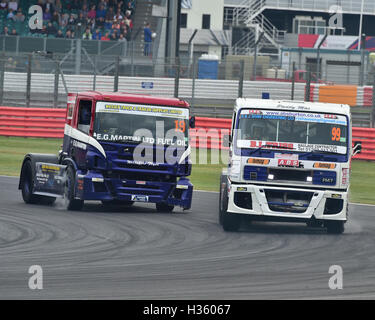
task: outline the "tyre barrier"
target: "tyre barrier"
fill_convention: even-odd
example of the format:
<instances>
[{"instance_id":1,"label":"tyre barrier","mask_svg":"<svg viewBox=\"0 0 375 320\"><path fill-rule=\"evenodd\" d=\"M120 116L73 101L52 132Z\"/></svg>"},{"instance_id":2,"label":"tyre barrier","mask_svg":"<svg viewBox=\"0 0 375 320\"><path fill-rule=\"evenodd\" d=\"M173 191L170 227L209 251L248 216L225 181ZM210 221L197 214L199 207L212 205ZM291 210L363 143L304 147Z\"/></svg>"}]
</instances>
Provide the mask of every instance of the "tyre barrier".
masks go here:
<instances>
[{"instance_id":1,"label":"tyre barrier","mask_svg":"<svg viewBox=\"0 0 375 320\"><path fill-rule=\"evenodd\" d=\"M6 107L0 107L0 136L30 137L51 138L63 138L66 113L66 109L32 108ZM231 119L196 117L196 128L190 130L190 145L194 148L201 148L227 150L228 146L224 146L224 136L229 134L231 129ZM362 142L362 153L355 156L354 159L362 160L375 161L375 129L353 127L352 131L353 141L358 141Z\"/></svg>"}]
</instances>

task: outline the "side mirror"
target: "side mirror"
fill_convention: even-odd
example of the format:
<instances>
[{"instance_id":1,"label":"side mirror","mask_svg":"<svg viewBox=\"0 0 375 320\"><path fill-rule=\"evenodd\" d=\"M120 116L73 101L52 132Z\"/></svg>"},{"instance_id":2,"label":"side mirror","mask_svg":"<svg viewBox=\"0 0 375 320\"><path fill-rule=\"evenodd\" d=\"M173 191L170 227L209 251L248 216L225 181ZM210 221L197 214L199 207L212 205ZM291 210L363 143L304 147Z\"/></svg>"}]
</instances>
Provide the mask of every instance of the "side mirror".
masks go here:
<instances>
[{"instance_id":1,"label":"side mirror","mask_svg":"<svg viewBox=\"0 0 375 320\"><path fill-rule=\"evenodd\" d=\"M195 128L196 124L196 122L195 124L196 120L195 116L192 116L189 120L189 127L191 128Z\"/></svg>"},{"instance_id":2,"label":"side mirror","mask_svg":"<svg viewBox=\"0 0 375 320\"><path fill-rule=\"evenodd\" d=\"M222 142L224 147L230 147L231 143L232 143L232 139L231 135L225 134L224 136L223 134Z\"/></svg>"},{"instance_id":3,"label":"side mirror","mask_svg":"<svg viewBox=\"0 0 375 320\"><path fill-rule=\"evenodd\" d=\"M355 143L354 141L353 156L354 156L362 152L362 142L358 141L356 141Z\"/></svg>"}]
</instances>

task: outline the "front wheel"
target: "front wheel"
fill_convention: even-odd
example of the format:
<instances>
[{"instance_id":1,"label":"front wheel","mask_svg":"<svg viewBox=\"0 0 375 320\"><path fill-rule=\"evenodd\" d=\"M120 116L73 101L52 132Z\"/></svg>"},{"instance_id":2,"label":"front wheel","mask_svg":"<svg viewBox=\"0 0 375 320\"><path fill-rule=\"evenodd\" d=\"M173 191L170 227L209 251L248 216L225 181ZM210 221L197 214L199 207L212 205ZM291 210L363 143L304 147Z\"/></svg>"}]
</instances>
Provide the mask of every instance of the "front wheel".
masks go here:
<instances>
[{"instance_id":1,"label":"front wheel","mask_svg":"<svg viewBox=\"0 0 375 320\"><path fill-rule=\"evenodd\" d=\"M156 203L156 208L158 212L172 212L174 210L174 206L173 205L169 205L165 203Z\"/></svg>"},{"instance_id":2,"label":"front wheel","mask_svg":"<svg viewBox=\"0 0 375 320\"><path fill-rule=\"evenodd\" d=\"M67 169L66 176L65 188L64 193L65 206L67 210L72 211L78 211L82 210L84 204L84 200L75 199L75 176L73 168L69 166Z\"/></svg>"},{"instance_id":3,"label":"front wheel","mask_svg":"<svg viewBox=\"0 0 375 320\"><path fill-rule=\"evenodd\" d=\"M241 224L241 220L239 215L233 213L229 213L227 212L228 206L228 200L227 181L227 177L223 175L222 174L220 181L219 207L219 222L222 226L224 230L225 231L230 232L234 232L239 230Z\"/></svg>"},{"instance_id":4,"label":"front wheel","mask_svg":"<svg viewBox=\"0 0 375 320\"><path fill-rule=\"evenodd\" d=\"M341 234L343 233L345 229L344 224L346 222L342 221L327 221L325 222L325 226L327 229L327 233L332 234Z\"/></svg>"},{"instance_id":5,"label":"front wheel","mask_svg":"<svg viewBox=\"0 0 375 320\"><path fill-rule=\"evenodd\" d=\"M25 203L30 204L34 204L38 203L39 199L39 196L33 194L33 183L32 170L31 163L30 161L26 161L23 166L22 169L22 186L21 184L22 197Z\"/></svg>"}]
</instances>

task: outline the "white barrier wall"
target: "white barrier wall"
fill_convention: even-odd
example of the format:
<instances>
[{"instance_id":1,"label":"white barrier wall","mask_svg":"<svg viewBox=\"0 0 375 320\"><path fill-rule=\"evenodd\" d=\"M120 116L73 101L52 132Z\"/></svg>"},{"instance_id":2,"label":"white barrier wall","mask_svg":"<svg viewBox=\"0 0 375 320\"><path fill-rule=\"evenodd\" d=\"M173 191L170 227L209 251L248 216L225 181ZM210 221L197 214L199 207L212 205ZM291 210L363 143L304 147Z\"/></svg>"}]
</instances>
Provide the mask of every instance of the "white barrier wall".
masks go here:
<instances>
[{"instance_id":1,"label":"white barrier wall","mask_svg":"<svg viewBox=\"0 0 375 320\"><path fill-rule=\"evenodd\" d=\"M173 96L174 92L174 78L169 78L119 77L119 91L138 94L146 94L160 96ZM238 81L230 80L205 80L197 79L195 86L195 98L200 99L210 99L221 100L236 99L238 96ZM291 96L291 83L282 82L245 81L243 91L245 97L254 98L261 98L263 93L270 93L270 99L277 99L290 100ZM93 90L94 75L66 75L64 76L69 92L75 92ZM33 73L31 80L31 91L33 94L38 93L53 93L54 89L54 74L43 74ZM5 72L4 92L15 92L26 93L26 73ZM110 76L96 76L96 90L103 91L113 92L114 82L114 77ZM179 94L180 98L192 98L192 79L180 79ZM295 100L303 100L305 87L304 83L296 83L295 88ZM59 93L65 92L63 84L60 76L59 87Z\"/></svg>"}]
</instances>

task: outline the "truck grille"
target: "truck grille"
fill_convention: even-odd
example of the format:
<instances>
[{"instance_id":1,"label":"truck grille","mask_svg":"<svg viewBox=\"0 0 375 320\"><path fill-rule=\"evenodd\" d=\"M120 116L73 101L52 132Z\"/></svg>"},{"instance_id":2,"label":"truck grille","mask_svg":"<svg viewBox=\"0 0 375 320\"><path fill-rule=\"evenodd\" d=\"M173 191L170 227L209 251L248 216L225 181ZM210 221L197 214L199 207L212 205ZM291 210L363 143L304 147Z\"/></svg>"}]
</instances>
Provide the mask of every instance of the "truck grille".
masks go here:
<instances>
[{"instance_id":1,"label":"truck grille","mask_svg":"<svg viewBox=\"0 0 375 320\"><path fill-rule=\"evenodd\" d=\"M281 212L296 213L304 213L308 208L310 203L313 196L313 192L288 191L286 190L272 190L266 189L265 193L268 204L271 211Z\"/></svg>"},{"instance_id":2,"label":"truck grille","mask_svg":"<svg viewBox=\"0 0 375 320\"><path fill-rule=\"evenodd\" d=\"M307 182L307 177L312 176L312 171L299 170L293 169L274 169L270 168L268 173L274 175L274 180L289 181Z\"/></svg>"}]
</instances>

